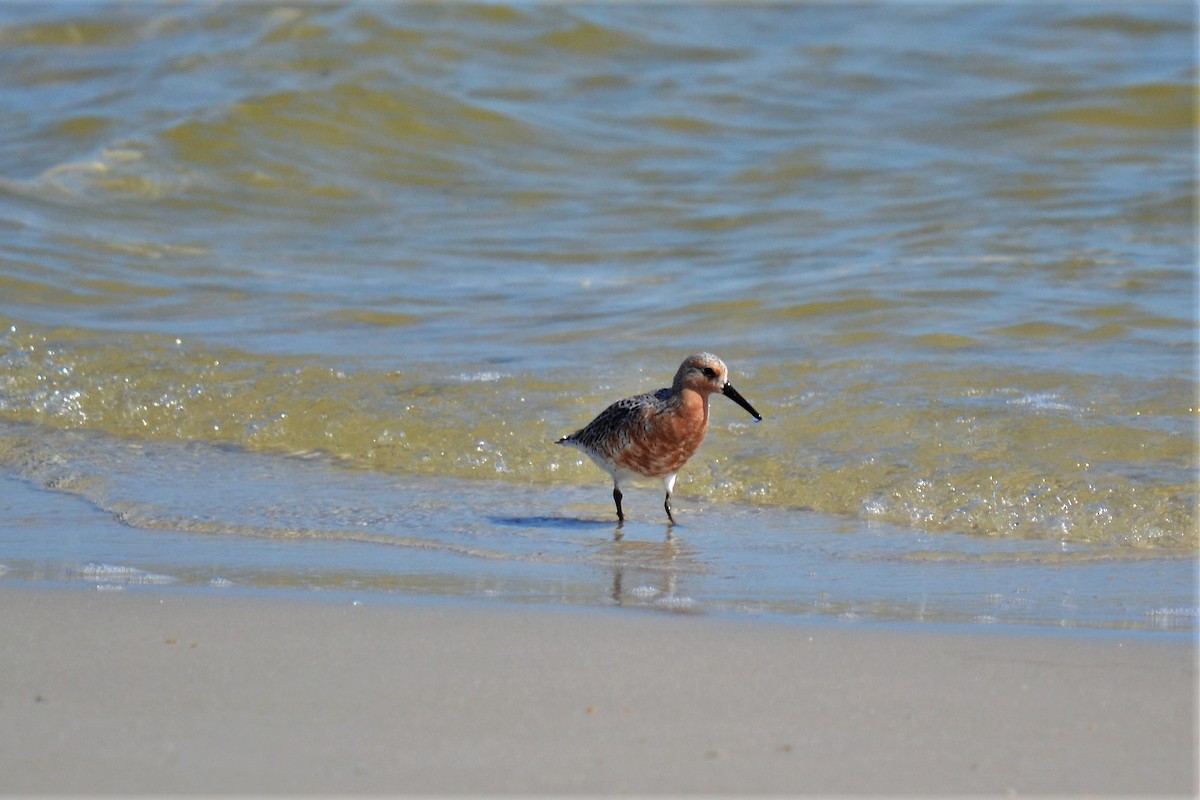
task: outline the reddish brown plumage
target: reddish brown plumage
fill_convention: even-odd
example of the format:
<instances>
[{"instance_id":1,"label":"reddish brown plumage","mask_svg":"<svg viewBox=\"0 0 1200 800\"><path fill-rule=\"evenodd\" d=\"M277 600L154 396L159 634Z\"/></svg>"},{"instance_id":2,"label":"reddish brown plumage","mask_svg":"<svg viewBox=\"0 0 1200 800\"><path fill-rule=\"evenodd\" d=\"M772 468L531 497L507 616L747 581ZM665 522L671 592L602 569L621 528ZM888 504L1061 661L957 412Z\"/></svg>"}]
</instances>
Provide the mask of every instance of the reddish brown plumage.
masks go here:
<instances>
[{"instance_id":1,"label":"reddish brown plumage","mask_svg":"<svg viewBox=\"0 0 1200 800\"><path fill-rule=\"evenodd\" d=\"M720 359L710 353L699 353L684 360L677 372L671 387L621 400L609 406L585 427L558 441L580 449L613 478L618 518L623 520L620 486L623 480L639 477L664 479L666 494L664 505L670 521L674 522L669 503L677 472L697 451L707 432L709 419L709 397L716 392L724 393L761 421L761 416L728 382L728 369Z\"/></svg>"}]
</instances>

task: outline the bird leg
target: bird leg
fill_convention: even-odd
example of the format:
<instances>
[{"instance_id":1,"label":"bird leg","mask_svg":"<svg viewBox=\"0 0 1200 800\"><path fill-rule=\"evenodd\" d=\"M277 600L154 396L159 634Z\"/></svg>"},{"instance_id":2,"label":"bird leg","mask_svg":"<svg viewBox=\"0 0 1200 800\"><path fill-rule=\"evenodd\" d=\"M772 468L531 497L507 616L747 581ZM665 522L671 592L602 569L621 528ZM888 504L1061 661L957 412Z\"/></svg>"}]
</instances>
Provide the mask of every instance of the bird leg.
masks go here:
<instances>
[{"instance_id":1,"label":"bird leg","mask_svg":"<svg viewBox=\"0 0 1200 800\"><path fill-rule=\"evenodd\" d=\"M668 491L665 496L664 505L665 510L671 525L675 525L676 523L673 517L670 502L671 493Z\"/></svg>"},{"instance_id":2,"label":"bird leg","mask_svg":"<svg viewBox=\"0 0 1200 800\"><path fill-rule=\"evenodd\" d=\"M615 502L616 510L619 522L624 522L624 517L622 509L622 501L623 495L618 487L614 486L613 493L613 498Z\"/></svg>"}]
</instances>

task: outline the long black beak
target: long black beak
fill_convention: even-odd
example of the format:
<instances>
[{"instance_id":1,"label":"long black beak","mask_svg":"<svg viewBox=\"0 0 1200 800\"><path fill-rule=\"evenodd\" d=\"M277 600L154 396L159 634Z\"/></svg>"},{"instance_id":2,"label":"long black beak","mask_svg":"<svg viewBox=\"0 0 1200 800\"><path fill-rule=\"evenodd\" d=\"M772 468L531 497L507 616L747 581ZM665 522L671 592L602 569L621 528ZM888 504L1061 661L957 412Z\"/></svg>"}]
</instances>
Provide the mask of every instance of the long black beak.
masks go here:
<instances>
[{"instance_id":1,"label":"long black beak","mask_svg":"<svg viewBox=\"0 0 1200 800\"><path fill-rule=\"evenodd\" d=\"M728 397L751 414L757 421L761 421L762 417L745 398L736 391L732 385L727 383L722 390L723 394Z\"/></svg>"}]
</instances>

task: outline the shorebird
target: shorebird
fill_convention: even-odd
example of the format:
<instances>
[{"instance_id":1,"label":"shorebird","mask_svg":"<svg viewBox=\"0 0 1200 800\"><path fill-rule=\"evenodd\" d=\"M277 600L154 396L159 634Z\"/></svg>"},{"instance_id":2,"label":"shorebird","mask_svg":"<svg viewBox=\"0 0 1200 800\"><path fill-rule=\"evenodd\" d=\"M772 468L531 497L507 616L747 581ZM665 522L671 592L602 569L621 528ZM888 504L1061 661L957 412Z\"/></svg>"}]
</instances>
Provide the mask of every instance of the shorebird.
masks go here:
<instances>
[{"instance_id":1,"label":"shorebird","mask_svg":"<svg viewBox=\"0 0 1200 800\"><path fill-rule=\"evenodd\" d=\"M621 486L623 481L638 478L662 478L666 492L664 507L671 525L675 524L670 503L677 472L698 449L708 429L710 394L723 393L761 422L762 416L728 383L728 369L723 361L711 353L701 352L685 359L676 373L671 387L630 397L613 403L582 429L560 439L556 443L577 447L613 478L613 495L619 524L624 522Z\"/></svg>"}]
</instances>

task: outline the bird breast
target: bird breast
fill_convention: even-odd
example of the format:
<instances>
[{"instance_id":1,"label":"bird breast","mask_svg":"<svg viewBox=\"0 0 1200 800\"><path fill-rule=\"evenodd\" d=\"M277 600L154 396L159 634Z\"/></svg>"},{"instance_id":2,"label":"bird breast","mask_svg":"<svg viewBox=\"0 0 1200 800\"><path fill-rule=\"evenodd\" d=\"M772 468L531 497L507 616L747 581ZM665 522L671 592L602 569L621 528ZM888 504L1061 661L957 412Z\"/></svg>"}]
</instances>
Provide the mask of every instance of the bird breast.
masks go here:
<instances>
[{"instance_id":1,"label":"bird breast","mask_svg":"<svg viewBox=\"0 0 1200 800\"><path fill-rule=\"evenodd\" d=\"M656 410L648 410L643 419L644 433L631 438L616 460L619 466L648 477L662 477L677 472L695 453L706 435L708 424L708 399L693 391L684 391L678 402Z\"/></svg>"}]
</instances>

